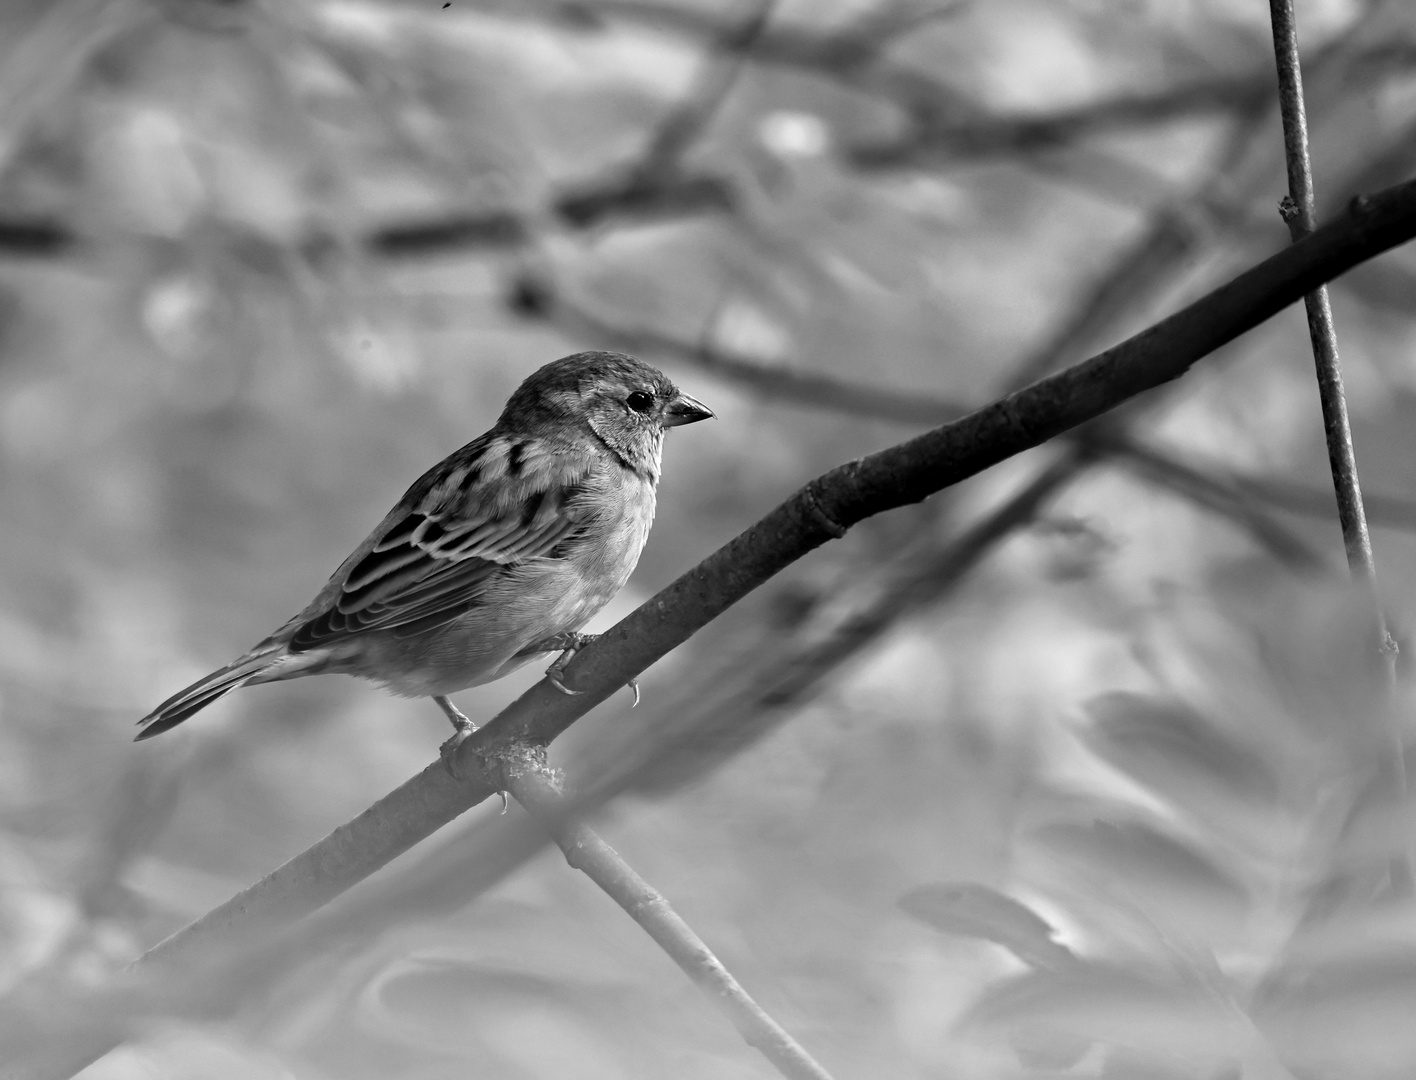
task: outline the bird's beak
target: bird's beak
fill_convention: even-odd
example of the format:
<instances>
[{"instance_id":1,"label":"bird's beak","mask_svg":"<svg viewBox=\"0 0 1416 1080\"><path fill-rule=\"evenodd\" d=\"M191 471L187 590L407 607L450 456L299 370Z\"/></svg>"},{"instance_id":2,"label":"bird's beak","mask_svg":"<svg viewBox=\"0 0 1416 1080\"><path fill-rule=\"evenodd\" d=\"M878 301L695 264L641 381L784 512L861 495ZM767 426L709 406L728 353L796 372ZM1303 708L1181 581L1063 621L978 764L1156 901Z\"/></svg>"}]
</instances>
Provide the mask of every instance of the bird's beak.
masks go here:
<instances>
[{"instance_id":1,"label":"bird's beak","mask_svg":"<svg viewBox=\"0 0 1416 1080\"><path fill-rule=\"evenodd\" d=\"M665 427L681 426L714 417L713 411L689 395L680 392L666 407L662 421Z\"/></svg>"}]
</instances>

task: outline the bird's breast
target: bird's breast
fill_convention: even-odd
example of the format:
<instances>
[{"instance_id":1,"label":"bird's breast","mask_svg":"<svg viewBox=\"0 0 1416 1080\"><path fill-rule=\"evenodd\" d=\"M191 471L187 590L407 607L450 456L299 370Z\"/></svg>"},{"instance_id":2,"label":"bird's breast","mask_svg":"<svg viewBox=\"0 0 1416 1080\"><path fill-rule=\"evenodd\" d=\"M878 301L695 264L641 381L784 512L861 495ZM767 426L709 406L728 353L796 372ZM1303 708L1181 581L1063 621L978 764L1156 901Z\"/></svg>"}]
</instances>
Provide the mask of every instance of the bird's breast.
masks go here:
<instances>
[{"instance_id":1,"label":"bird's breast","mask_svg":"<svg viewBox=\"0 0 1416 1080\"><path fill-rule=\"evenodd\" d=\"M655 513L655 488L652 482L627 469L614 469L597 478L598 483L588 486L586 504L589 514L585 528L571 557L579 576L584 581L586 601L593 606L586 618L602 607L626 584L636 565L647 540Z\"/></svg>"}]
</instances>

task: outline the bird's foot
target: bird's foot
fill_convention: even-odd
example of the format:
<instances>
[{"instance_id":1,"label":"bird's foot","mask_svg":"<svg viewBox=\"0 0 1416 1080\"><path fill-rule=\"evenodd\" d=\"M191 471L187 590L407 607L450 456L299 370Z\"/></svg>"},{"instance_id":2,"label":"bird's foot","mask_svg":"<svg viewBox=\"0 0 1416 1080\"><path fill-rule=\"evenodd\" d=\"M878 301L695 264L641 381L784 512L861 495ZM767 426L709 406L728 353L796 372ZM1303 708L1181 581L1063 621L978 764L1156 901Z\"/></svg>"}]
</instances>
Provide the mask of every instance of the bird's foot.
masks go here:
<instances>
[{"instance_id":1,"label":"bird's foot","mask_svg":"<svg viewBox=\"0 0 1416 1080\"><path fill-rule=\"evenodd\" d=\"M455 759L457 750L478 729L478 725L456 708L446 696L434 696L434 700L444 712L454 728L454 733L439 746L439 755L444 767L453 778L460 781L462 778L457 768ZM506 792L501 792L504 813L506 804Z\"/></svg>"},{"instance_id":2,"label":"bird's foot","mask_svg":"<svg viewBox=\"0 0 1416 1080\"><path fill-rule=\"evenodd\" d=\"M585 692L569 688L562 680L566 666L575 653L575 649L566 649L561 655L545 672L545 678L555 689L566 695L577 696Z\"/></svg>"},{"instance_id":3,"label":"bird's foot","mask_svg":"<svg viewBox=\"0 0 1416 1080\"><path fill-rule=\"evenodd\" d=\"M454 734L442 743L439 748L439 755L444 767L455 780L462 780L455 763L455 756L458 749L465 740L478 730L478 726L451 703L450 699L445 696L434 696L433 700L438 704L454 727ZM501 814L506 814L508 809L508 791L498 791L502 804Z\"/></svg>"},{"instance_id":4,"label":"bird's foot","mask_svg":"<svg viewBox=\"0 0 1416 1080\"><path fill-rule=\"evenodd\" d=\"M524 651L528 653L545 652L560 650L560 655L546 671L545 676L548 682L561 693L571 696L577 696L585 691L573 690L565 685L563 678L566 666L578 651L596 639L600 635L588 634L573 631L560 634L541 640Z\"/></svg>"},{"instance_id":5,"label":"bird's foot","mask_svg":"<svg viewBox=\"0 0 1416 1080\"><path fill-rule=\"evenodd\" d=\"M540 641L524 650L525 654L561 650L561 654L545 673L546 680L557 690L569 696L578 696L586 691L572 689L564 684L563 677L567 665L579 650L597 639L601 635L576 632L567 632ZM630 679L626 685L633 691L634 699L631 707L637 706L641 700L637 679Z\"/></svg>"},{"instance_id":6,"label":"bird's foot","mask_svg":"<svg viewBox=\"0 0 1416 1080\"><path fill-rule=\"evenodd\" d=\"M443 711L454 728L454 733L439 746L439 755L444 767L454 779L461 779L455 764L455 754L460 745L477 730L478 726L464 714L445 696L434 696L433 699Z\"/></svg>"}]
</instances>

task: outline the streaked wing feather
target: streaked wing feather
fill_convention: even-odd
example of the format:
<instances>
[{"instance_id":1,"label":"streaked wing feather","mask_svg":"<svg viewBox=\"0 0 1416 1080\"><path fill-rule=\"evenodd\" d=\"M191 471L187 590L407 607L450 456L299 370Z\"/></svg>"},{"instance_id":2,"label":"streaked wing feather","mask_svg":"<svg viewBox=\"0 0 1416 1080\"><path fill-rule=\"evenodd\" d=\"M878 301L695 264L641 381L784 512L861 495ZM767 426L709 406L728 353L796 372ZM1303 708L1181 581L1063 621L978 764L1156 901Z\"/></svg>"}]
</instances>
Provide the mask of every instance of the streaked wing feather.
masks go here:
<instances>
[{"instance_id":1,"label":"streaked wing feather","mask_svg":"<svg viewBox=\"0 0 1416 1080\"><path fill-rule=\"evenodd\" d=\"M509 568L530 558L549 556L583 524L574 499L594 460L589 454L522 443L513 469L506 463L512 443L489 441L486 446L464 448L464 460L449 459L450 471L481 476L470 488L430 472L412 487L400 505L407 511L385 523L382 534L347 571L336 599L325 611L296 628L289 645L293 652L325 646L364 632L393 630L399 637L420 634L463 614L480 603L489 582Z\"/></svg>"}]
</instances>

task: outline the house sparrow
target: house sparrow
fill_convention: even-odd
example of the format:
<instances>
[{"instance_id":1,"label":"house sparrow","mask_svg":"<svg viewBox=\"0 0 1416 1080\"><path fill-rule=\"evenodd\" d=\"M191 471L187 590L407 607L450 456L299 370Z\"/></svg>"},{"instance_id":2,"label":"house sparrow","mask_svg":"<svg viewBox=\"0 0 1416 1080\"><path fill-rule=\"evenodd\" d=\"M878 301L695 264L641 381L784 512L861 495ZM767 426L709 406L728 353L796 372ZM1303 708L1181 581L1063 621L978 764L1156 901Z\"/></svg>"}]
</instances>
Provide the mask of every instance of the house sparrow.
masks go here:
<instances>
[{"instance_id":1,"label":"house sparrow","mask_svg":"<svg viewBox=\"0 0 1416 1080\"><path fill-rule=\"evenodd\" d=\"M370 679L403 696L431 696L456 729L442 749L444 762L475 727L447 698L447 694L501 677L538 654L565 650L547 676L558 689L573 694L558 677L573 652L591 638L577 631L623 587L637 563L652 522L665 431L715 415L654 368L623 353L581 352L547 364L525 380L512 396L494 427L426 472L338 569L310 604L244 655L169 698L140 722L139 740L165 732L236 687L326 673L344 673Z\"/></svg>"}]
</instances>

